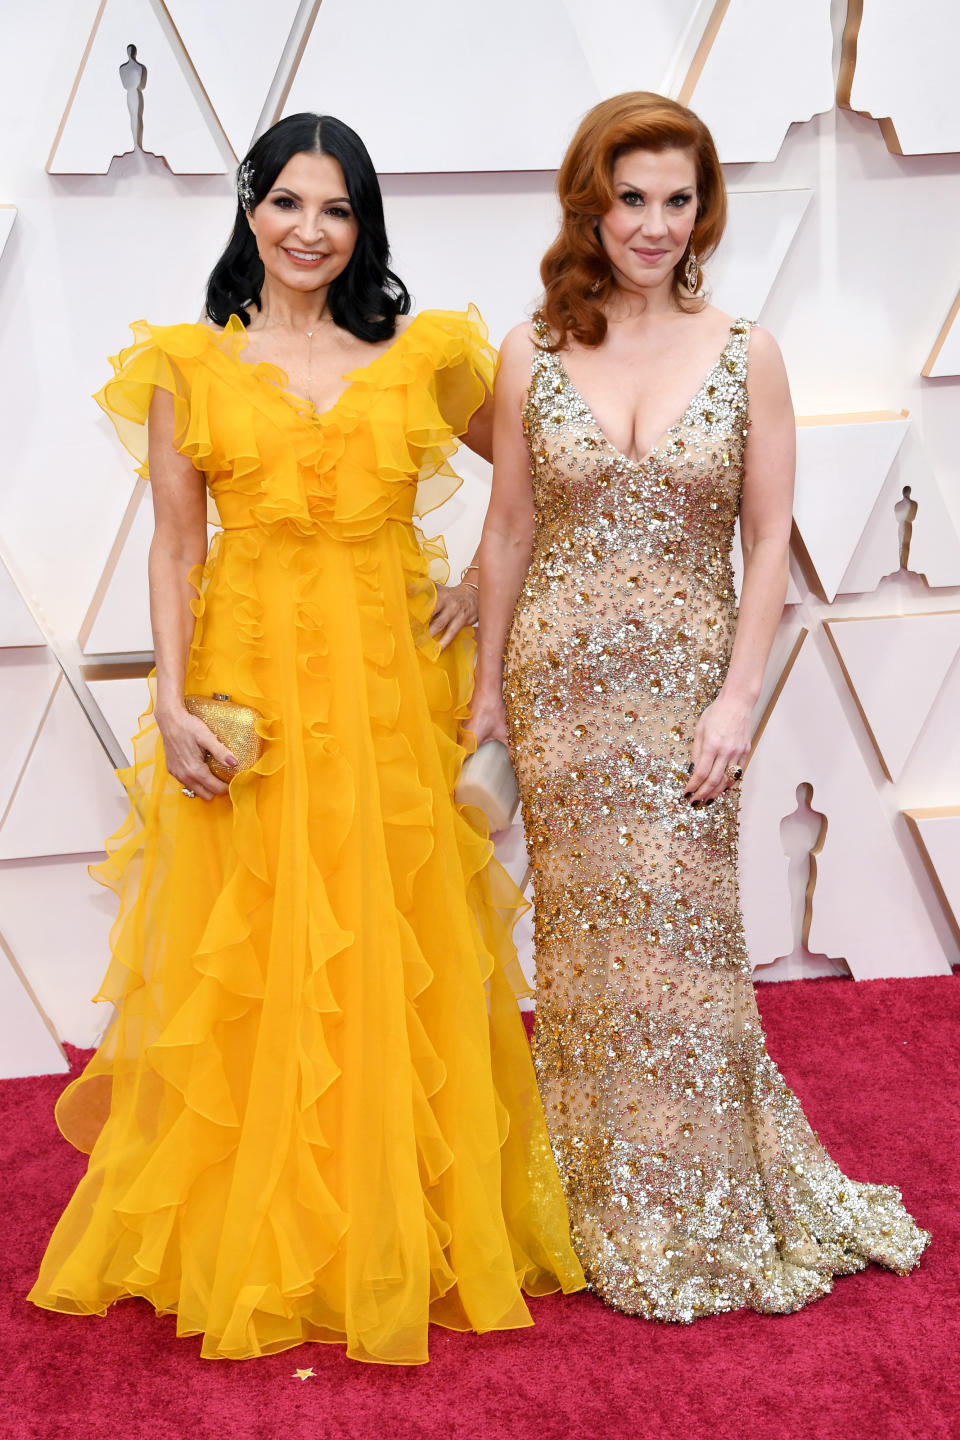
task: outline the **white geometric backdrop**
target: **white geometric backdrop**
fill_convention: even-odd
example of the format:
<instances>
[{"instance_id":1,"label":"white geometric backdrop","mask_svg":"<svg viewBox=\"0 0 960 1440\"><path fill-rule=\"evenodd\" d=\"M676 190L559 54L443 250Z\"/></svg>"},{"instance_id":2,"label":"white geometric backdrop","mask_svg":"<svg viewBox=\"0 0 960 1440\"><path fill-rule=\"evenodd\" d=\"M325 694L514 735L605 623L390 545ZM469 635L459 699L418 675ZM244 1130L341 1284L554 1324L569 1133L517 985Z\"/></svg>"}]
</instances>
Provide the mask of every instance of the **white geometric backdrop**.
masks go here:
<instances>
[{"instance_id":1,"label":"white geometric backdrop","mask_svg":"<svg viewBox=\"0 0 960 1440\"><path fill-rule=\"evenodd\" d=\"M113 901L85 873L124 811L112 765L121 761L144 700L150 645L145 578L150 496L89 398L137 316L166 323L199 315L204 279L233 219L232 169L254 136L281 114L306 108L339 114L362 133L382 174L394 260L421 307L480 305L496 342L536 299L538 260L556 227L552 172L582 111L622 88L662 89L693 105L714 129L731 188L730 229L708 275L717 304L766 323L783 345L799 417L799 468L790 594L757 714L757 744L744 784L743 893L750 950L759 979L803 974L902 975L945 973L960 955L960 496L958 481L960 102L950 65L960 46L960 12L952 0L916 0L907 25L896 0L488 0L482 8L435 0L231 0L53 0L6 9L0 23L0 291L4 461L0 505L0 1075L65 1069L59 1043L92 1044L107 1019L89 1001L103 970ZM487 467L466 456L463 489L435 518L458 569L474 544L488 491ZM498 838L500 856L519 877L525 865L519 827ZM529 919L518 937L530 969Z\"/></svg>"}]
</instances>

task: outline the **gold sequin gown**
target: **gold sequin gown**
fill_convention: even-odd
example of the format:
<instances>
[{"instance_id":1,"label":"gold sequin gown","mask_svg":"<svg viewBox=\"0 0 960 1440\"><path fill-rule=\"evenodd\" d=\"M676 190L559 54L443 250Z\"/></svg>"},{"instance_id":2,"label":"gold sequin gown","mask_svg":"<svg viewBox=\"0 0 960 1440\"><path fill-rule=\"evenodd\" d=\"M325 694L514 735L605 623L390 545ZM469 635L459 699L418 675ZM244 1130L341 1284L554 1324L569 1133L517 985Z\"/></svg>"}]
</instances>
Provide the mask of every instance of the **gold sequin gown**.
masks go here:
<instances>
[{"instance_id":1,"label":"gold sequin gown","mask_svg":"<svg viewBox=\"0 0 960 1440\"><path fill-rule=\"evenodd\" d=\"M535 887L537 990L535 1059L550 1132L571 1213L574 1244L593 1289L620 1310L675 1322L745 1306L768 1313L792 1311L830 1290L834 1274L854 1272L873 1260L902 1273L914 1267L929 1238L907 1214L896 1188L852 1182L830 1160L766 1051L744 941L737 882L738 797L734 789L709 806L694 807L683 795L696 720L720 689L729 660L736 618L730 552L743 475L749 322L736 321L721 355L683 415L645 458L633 462L610 445L555 354L536 351L523 417L530 453L537 514L533 556L508 640L505 693Z\"/></svg>"}]
</instances>

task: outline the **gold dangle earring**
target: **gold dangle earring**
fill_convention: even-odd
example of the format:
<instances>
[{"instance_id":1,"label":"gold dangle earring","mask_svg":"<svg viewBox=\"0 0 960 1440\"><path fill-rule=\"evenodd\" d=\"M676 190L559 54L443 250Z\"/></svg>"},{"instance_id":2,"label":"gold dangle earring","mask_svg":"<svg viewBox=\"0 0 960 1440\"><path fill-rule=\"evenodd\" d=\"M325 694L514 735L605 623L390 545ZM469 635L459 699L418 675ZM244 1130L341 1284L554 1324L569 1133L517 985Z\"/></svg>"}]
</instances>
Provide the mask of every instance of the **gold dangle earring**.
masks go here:
<instances>
[{"instance_id":1,"label":"gold dangle earring","mask_svg":"<svg viewBox=\"0 0 960 1440\"><path fill-rule=\"evenodd\" d=\"M685 282L689 291L695 292L698 285L700 274L700 268L696 253L691 244L684 271Z\"/></svg>"}]
</instances>

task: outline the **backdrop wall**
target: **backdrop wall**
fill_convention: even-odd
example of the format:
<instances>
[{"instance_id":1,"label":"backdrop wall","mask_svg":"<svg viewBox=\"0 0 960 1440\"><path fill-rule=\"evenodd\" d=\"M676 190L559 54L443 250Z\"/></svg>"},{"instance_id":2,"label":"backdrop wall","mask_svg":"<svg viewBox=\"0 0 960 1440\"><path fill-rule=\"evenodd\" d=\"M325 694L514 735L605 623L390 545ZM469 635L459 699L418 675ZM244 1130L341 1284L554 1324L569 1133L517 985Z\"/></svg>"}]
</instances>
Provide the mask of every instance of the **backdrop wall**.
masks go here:
<instances>
[{"instance_id":1,"label":"backdrop wall","mask_svg":"<svg viewBox=\"0 0 960 1440\"><path fill-rule=\"evenodd\" d=\"M496 342L536 301L538 259L556 229L553 170L580 115L594 101L621 88L656 88L689 101L715 129L732 193L730 230L707 274L718 305L761 320L782 342L800 422L798 493L790 596L757 713L758 737L744 784L743 896L757 978L826 973L870 976L945 973L960 954L960 510L956 456L960 262L960 99L946 67L960 45L960 14L950 0L917 0L908 16L890 0L564 0L488 0L482 10L448 0L380 0L232 0L37 0L0 17L0 359L3 449L0 512L0 1075L65 1068L58 1043L92 1044L107 1017L89 1001L104 968L113 900L85 875L124 812L113 770L143 705L150 644L144 577L150 503L108 425L89 399L139 315L163 323L198 317L204 280L232 222L235 159L271 119L304 107L338 113L362 133L382 174L395 263L422 307L479 305ZM475 543L489 489L486 467L467 456L462 490L434 520L459 567ZM518 876L525 869L519 827L498 838L498 853ZM520 927L522 958L531 967L529 927Z\"/></svg>"}]
</instances>

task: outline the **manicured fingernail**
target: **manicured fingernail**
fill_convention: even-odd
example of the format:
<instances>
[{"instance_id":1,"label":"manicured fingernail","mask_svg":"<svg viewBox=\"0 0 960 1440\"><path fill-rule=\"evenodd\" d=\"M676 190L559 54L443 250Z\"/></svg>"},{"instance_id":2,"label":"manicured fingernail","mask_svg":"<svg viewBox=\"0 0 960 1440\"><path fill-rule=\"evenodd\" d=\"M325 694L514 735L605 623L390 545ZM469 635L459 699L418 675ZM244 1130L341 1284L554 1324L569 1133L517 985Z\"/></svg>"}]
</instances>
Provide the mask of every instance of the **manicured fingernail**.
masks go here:
<instances>
[{"instance_id":1,"label":"manicured fingernail","mask_svg":"<svg viewBox=\"0 0 960 1440\"><path fill-rule=\"evenodd\" d=\"M694 762L692 762L688 765L687 772L688 774L692 774L695 767Z\"/></svg>"}]
</instances>

